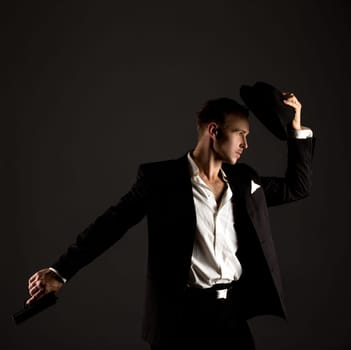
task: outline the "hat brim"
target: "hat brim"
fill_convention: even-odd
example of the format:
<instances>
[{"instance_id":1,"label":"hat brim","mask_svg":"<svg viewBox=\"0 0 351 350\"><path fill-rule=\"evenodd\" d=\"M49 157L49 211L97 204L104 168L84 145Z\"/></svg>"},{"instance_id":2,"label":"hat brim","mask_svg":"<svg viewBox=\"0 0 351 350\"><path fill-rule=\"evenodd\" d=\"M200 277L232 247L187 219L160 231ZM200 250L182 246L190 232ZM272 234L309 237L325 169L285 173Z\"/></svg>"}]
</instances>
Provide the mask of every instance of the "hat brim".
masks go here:
<instances>
[{"instance_id":1,"label":"hat brim","mask_svg":"<svg viewBox=\"0 0 351 350\"><path fill-rule=\"evenodd\" d=\"M253 113L263 124L268 130L281 140L287 140L287 125L293 120L295 112L294 108L284 103L284 96L281 91L269 84L264 82L256 82L252 87L247 85L242 85L240 89L240 95L242 99L247 106Z\"/></svg>"}]
</instances>

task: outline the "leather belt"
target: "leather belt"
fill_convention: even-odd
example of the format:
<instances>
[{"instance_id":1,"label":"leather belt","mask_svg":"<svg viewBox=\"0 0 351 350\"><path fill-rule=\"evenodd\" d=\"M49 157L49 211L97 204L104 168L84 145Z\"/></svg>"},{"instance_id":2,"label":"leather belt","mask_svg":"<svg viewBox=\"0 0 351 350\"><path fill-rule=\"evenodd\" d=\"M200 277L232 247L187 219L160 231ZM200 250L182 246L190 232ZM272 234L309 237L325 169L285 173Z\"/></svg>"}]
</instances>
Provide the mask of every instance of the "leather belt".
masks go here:
<instances>
[{"instance_id":1,"label":"leather belt","mask_svg":"<svg viewBox=\"0 0 351 350\"><path fill-rule=\"evenodd\" d=\"M199 298L221 299L227 299L228 297L229 292L230 292L239 287L237 281L232 281L234 282L223 284L217 284L209 288L189 287L187 287L186 291L186 295L190 297Z\"/></svg>"}]
</instances>

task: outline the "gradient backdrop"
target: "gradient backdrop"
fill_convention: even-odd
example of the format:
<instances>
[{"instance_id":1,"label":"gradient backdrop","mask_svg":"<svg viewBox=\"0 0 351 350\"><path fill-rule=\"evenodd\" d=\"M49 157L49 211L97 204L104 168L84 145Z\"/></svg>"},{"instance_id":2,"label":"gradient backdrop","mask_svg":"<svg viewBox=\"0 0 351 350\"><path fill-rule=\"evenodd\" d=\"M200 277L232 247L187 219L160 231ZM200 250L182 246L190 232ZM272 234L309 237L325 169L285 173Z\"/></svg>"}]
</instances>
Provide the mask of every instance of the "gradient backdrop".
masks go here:
<instances>
[{"instance_id":1,"label":"gradient backdrop","mask_svg":"<svg viewBox=\"0 0 351 350\"><path fill-rule=\"evenodd\" d=\"M349 149L350 127L350 0L320 1L138 1L110 1L14 1L2 9L2 57L5 74L1 121L2 179L2 227L0 349L72 350L149 349L140 338L147 242L145 221L135 227L116 245L77 275L62 291L57 305L18 327L12 323L11 314L21 308L26 295L27 278L36 271L51 264L87 225L123 195L133 183L139 163L179 157L196 144L195 115L207 99L225 96L239 99L239 85L264 80L286 91L293 91L303 104L303 124L311 127L317 138L312 195L305 200L271 210L272 226L284 281L289 317L288 322L270 316L253 319L250 323L259 350L351 350L350 161ZM280 175L284 173L286 145L269 134L252 116L248 151L241 161L249 163L264 175Z\"/></svg>"}]
</instances>

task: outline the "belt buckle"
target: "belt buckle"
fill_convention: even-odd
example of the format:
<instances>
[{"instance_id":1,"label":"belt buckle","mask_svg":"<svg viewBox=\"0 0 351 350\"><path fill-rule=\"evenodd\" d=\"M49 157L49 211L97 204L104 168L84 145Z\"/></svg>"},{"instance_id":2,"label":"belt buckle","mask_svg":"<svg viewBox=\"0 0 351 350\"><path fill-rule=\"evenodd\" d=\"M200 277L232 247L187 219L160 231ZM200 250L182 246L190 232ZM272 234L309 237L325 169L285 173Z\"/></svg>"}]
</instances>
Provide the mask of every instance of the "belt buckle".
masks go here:
<instances>
[{"instance_id":1,"label":"belt buckle","mask_svg":"<svg viewBox=\"0 0 351 350\"><path fill-rule=\"evenodd\" d=\"M216 299L227 299L227 297L228 289L219 289L221 290L216 290Z\"/></svg>"}]
</instances>

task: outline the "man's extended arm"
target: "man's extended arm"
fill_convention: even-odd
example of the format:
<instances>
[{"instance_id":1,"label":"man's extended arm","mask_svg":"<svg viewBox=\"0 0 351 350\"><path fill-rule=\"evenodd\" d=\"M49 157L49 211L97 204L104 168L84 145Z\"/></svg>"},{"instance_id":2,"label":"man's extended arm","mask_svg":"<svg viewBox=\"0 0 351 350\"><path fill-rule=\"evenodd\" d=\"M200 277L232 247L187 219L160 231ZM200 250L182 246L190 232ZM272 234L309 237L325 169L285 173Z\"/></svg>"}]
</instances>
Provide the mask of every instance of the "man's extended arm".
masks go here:
<instances>
[{"instance_id":1,"label":"man's extended arm","mask_svg":"<svg viewBox=\"0 0 351 350\"><path fill-rule=\"evenodd\" d=\"M64 281L69 279L80 269L89 263L120 239L128 229L139 222L143 218L146 213L146 204L148 193L148 187L146 183L142 165L138 172L137 180L130 191L124 196L120 200L116 205L111 207L92 224L78 236L75 242L67 250L55 263L51 265L52 269L48 268L40 270L30 277L28 284L29 293L31 297L26 301L29 303L52 291L57 291L61 289ZM54 271L59 272L57 275Z\"/></svg>"}]
</instances>

